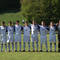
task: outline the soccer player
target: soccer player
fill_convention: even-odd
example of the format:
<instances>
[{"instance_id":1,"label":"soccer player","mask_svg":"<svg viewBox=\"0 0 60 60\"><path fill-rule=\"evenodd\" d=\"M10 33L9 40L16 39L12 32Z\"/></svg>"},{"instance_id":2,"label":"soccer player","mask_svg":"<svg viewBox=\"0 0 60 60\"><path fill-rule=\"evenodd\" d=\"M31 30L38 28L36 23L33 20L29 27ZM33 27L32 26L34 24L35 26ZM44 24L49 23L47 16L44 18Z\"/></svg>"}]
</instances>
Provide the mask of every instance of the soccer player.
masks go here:
<instances>
[{"instance_id":1,"label":"soccer player","mask_svg":"<svg viewBox=\"0 0 60 60\"><path fill-rule=\"evenodd\" d=\"M26 20L25 25L23 28L24 34L23 41L23 45L24 49L23 52L25 52L25 48L27 42L28 43L28 47L29 47L28 51L30 52L30 27L28 26L28 22Z\"/></svg>"},{"instance_id":2,"label":"soccer player","mask_svg":"<svg viewBox=\"0 0 60 60\"><path fill-rule=\"evenodd\" d=\"M45 22L43 21L41 22L40 31L40 48L41 46L40 52L44 51L42 49L43 42L46 46L46 52L48 52L47 40L47 29L45 25Z\"/></svg>"},{"instance_id":3,"label":"soccer player","mask_svg":"<svg viewBox=\"0 0 60 60\"><path fill-rule=\"evenodd\" d=\"M60 52L60 21L59 19L58 28L58 52Z\"/></svg>"},{"instance_id":4,"label":"soccer player","mask_svg":"<svg viewBox=\"0 0 60 60\"><path fill-rule=\"evenodd\" d=\"M10 53L10 41L12 45L12 53L14 50L14 43L13 38L14 40L13 36L14 38L13 34L14 36L14 28L11 21L7 24L9 25L8 28L8 41L7 39L9 51Z\"/></svg>"},{"instance_id":5,"label":"soccer player","mask_svg":"<svg viewBox=\"0 0 60 60\"><path fill-rule=\"evenodd\" d=\"M35 41L36 41L37 53L38 51L38 28L37 23L36 25L34 20L33 19L31 26L31 38L32 42L33 52L35 52L35 46L34 45Z\"/></svg>"},{"instance_id":6,"label":"soccer player","mask_svg":"<svg viewBox=\"0 0 60 60\"><path fill-rule=\"evenodd\" d=\"M19 50L21 53L21 32L22 28L20 24L19 26L19 20L16 21L15 30L15 52L17 52L17 42L19 42Z\"/></svg>"},{"instance_id":7,"label":"soccer player","mask_svg":"<svg viewBox=\"0 0 60 60\"><path fill-rule=\"evenodd\" d=\"M3 52L3 45L5 45L5 52L7 52L7 38L6 31L7 33L7 28L4 21L2 22L2 26L0 26L1 31L0 29L1 33L1 52Z\"/></svg>"},{"instance_id":8,"label":"soccer player","mask_svg":"<svg viewBox=\"0 0 60 60\"><path fill-rule=\"evenodd\" d=\"M52 52L52 41L54 43L55 49L55 53L56 51L56 34L55 30L56 30L54 26L54 23L52 22L50 22L50 30L49 28L50 32L49 30L49 35L50 47L50 52Z\"/></svg>"}]
</instances>

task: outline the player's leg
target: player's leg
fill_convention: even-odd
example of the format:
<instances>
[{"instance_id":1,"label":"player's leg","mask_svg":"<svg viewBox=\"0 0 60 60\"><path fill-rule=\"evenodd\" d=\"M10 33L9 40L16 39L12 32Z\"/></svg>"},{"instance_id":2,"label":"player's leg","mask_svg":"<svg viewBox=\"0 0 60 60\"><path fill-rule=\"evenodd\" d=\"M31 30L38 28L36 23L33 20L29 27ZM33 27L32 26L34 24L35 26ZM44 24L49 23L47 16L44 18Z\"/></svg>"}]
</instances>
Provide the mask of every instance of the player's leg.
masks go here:
<instances>
[{"instance_id":1,"label":"player's leg","mask_svg":"<svg viewBox=\"0 0 60 60\"><path fill-rule=\"evenodd\" d=\"M24 47L23 52L25 52L26 42L23 42L23 49Z\"/></svg>"},{"instance_id":2,"label":"player's leg","mask_svg":"<svg viewBox=\"0 0 60 60\"><path fill-rule=\"evenodd\" d=\"M52 52L52 42L50 42L50 52Z\"/></svg>"},{"instance_id":3,"label":"player's leg","mask_svg":"<svg viewBox=\"0 0 60 60\"><path fill-rule=\"evenodd\" d=\"M45 43L46 48L46 52L48 52L48 48L47 41Z\"/></svg>"},{"instance_id":4,"label":"player's leg","mask_svg":"<svg viewBox=\"0 0 60 60\"><path fill-rule=\"evenodd\" d=\"M58 39L58 52L60 52L60 39Z\"/></svg>"},{"instance_id":5,"label":"player's leg","mask_svg":"<svg viewBox=\"0 0 60 60\"><path fill-rule=\"evenodd\" d=\"M32 44L33 52L35 52L35 48L34 44L35 40L34 42L35 38L33 36L32 38Z\"/></svg>"},{"instance_id":6,"label":"player's leg","mask_svg":"<svg viewBox=\"0 0 60 60\"><path fill-rule=\"evenodd\" d=\"M10 43L9 41L8 45L9 53L10 51Z\"/></svg>"},{"instance_id":7,"label":"player's leg","mask_svg":"<svg viewBox=\"0 0 60 60\"><path fill-rule=\"evenodd\" d=\"M55 48L55 53L56 51L56 41L54 44Z\"/></svg>"},{"instance_id":8,"label":"player's leg","mask_svg":"<svg viewBox=\"0 0 60 60\"><path fill-rule=\"evenodd\" d=\"M34 41L32 42L33 52L35 52L35 50Z\"/></svg>"},{"instance_id":9,"label":"player's leg","mask_svg":"<svg viewBox=\"0 0 60 60\"><path fill-rule=\"evenodd\" d=\"M10 43L12 44L12 53L14 50L14 42Z\"/></svg>"},{"instance_id":10,"label":"player's leg","mask_svg":"<svg viewBox=\"0 0 60 60\"><path fill-rule=\"evenodd\" d=\"M19 42L19 52L21 52L21 42Z\"/></svg>"},{"instance_id":11,"label":"player's leg","mask_svg":"<svg viewBox=\"0 0 60 60\"><path fill-rule=\"evenodd\" d=\"M28 50L30 53L30 40L28 43Z\"/></svg>"},{"instance_id":12,"label":"player's leg","mask_svg":"<svg viewBox=\"0 0 60 60\"><path fill-rule=\"evenodd\" d=\"M40 52L42 52L42 50L43 40L40 36Z\"/></svg>"},{"instance_id":13,"label":"player's leg","mask_svg":"<svg viewBox=\"0 0 60 60\"><path fill-rule=\"evenodd\" d=\"M43 43L41 41L40 46L40 52L42 52L42 47Z\"/></svg>"},{"instance_id":14,"label":"player's leg","mask_svg":"<svg viewBox=\"0 0 60 60\"><path fill-rule=\"evenodd\" d=\"M36 51L38 52L38 41L36 41L36 45L37 49Z\"/></svg>"},{"instance_id":15,"label":"player's leg","mask_svg":"<svg viewBox=\"0 0 60 60\"><path fill-rule=\"evenodd\" d=\"M3 43L1 43L1 52L3 52Z\"/></svg>"},{"instance_id":16,"label":"player's leg","mask_svg":"<svg viewBox=\"0 0 60 60\"><path fill-rule=\"evenodd\" d=\"M15 42L15 52L17 52L17 42Z\"/></svg>"},{"instance_id":17,"label":"player's leg","mask_svg":"<svg viewBox=\"0 0 60 60\"><path fill-rule=\"evenodd\" d=\"M7 52L7 43L5 43L5 52Z\"/></svg>"}]
</instances>

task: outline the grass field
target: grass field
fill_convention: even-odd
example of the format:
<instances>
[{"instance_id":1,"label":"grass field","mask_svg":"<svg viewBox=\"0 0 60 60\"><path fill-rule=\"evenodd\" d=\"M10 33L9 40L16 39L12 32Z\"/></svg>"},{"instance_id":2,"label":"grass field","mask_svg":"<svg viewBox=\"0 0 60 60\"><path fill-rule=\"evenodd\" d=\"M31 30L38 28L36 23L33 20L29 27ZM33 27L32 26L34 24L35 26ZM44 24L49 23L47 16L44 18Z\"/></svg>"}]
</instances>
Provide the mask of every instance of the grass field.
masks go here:
<instances>
[{"instance_id":1,"label":"grass field","mask_svg":"<svg viewBox=\"0 0 60 60\"><path fill-rule=\"evenodd\" d=\"M2 53L0 52L0 58L1 60L60 60L60 53L57 52L27 52L28 49L28 45L26 46L26 52L7 52L7 53L3 52ZM47 35L48 36L48 50L49 50L49 35ZM40 50L40 40L39 40L39 50ZM43 45L43 50L45 51L45 46ZM22 50L23 50L23 41L22 41ZM31 51L32 51L32 43L31 43ZM57 50L58 50L58 44L57 44ZM53 45L53 50L54 50L54 45ZM58 42L58 39L56 43ZM19 50L19 47L18 47L18 50ZM22 35L22 36L24 36ZM39 38L40 39L40 37ZM22 39L23 40L23 39Z\"/></svg>"}]
</instances>

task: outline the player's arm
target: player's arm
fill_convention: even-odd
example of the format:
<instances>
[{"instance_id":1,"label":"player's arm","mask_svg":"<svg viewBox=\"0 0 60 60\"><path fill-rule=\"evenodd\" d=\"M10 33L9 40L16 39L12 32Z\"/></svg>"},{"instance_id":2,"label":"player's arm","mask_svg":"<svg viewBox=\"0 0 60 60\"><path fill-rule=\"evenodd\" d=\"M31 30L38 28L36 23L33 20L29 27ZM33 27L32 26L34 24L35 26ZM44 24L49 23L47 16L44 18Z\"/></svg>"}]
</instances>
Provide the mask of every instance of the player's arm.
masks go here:
<instances>
[{"instance_id":1,"label":"player's arm","mask_svg":"<svg viewBox=\"0 0 60 60\"><path fill-rule=\"evenodd\" d=\"M8 32L8 26L6 26L6 32Z\"/></svg>"}]
</instances>

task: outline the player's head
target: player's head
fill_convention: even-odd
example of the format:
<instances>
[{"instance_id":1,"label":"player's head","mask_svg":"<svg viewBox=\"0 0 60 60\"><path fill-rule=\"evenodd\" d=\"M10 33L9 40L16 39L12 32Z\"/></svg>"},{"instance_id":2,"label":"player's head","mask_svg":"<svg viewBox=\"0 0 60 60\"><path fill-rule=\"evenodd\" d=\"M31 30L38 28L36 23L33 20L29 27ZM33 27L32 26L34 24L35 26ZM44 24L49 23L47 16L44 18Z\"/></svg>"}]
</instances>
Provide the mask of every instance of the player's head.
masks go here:
<instances>
[{"instance_id":1,"label":"player's head","mask_svg":"<svg viewBox=\"0 0 60 60\"><path fill-rule=\"evenodd\" d=\"M5 21L2 21L2 26L5 26Z\"/></svg>"},{"instance_id":2,"label":"player's head","mask_svg":"<svg viewBox=\"0 0 60 60\"><path fill-rule=\"evenodd\" d=\"M60 25L60 21L59 19L59 23Z\"/></svg>"},{"instance_id":3,"label":"player's head","mask_svg":"<svg viewBox=\"0 0 60 60\"><path fill-rule=\"evenodd\" d=\"M45 26L45 22L43 20L41 23L42 26Z\"/></svg>"},{"instance_id":4,"label":"player's head","mask_svg":"<svg viewBox=\"0 0 60 60\"><path fill-rule=\"evenodd\" d=\"M53 26L54 24L52 20L50 23L50 26Z\"/></svg>"},{"instance_id":5,"label":"player's head","mask_svg":"<svg viewBox=\"0 0 60 60\"><path fill-rule=\"evenodd\" d=\"M25 26L28 26L28 21L25 21Z\"/></svg>"},{"instance_id":6,"label":"player's head","mask_svg":"<svg viewBox=\"0 0 60 60\"><path fill-rule=\"evenodd\" d=\"M33 19L32 24L35 24L35 21Z\"/></svg>"},{"instance_id":7,"label":"player's head","mask_svg":"<svg viewBox=\"0 0 60 60\"><path fill-rule=\"evenodd\" d=\"M17 19L16 24L19 25L19 20L18 21Z\"/></svg>"},{"instance_id":8,"label":"player's head","mask_svg":"<svg viewBox=\"0 0 60 60\"><path fill-rule=\"evenodd\" d=\"M9 23L9 26L12 26L12 21L9 21L8 25Z\"/></svg>"}]
</instances>

